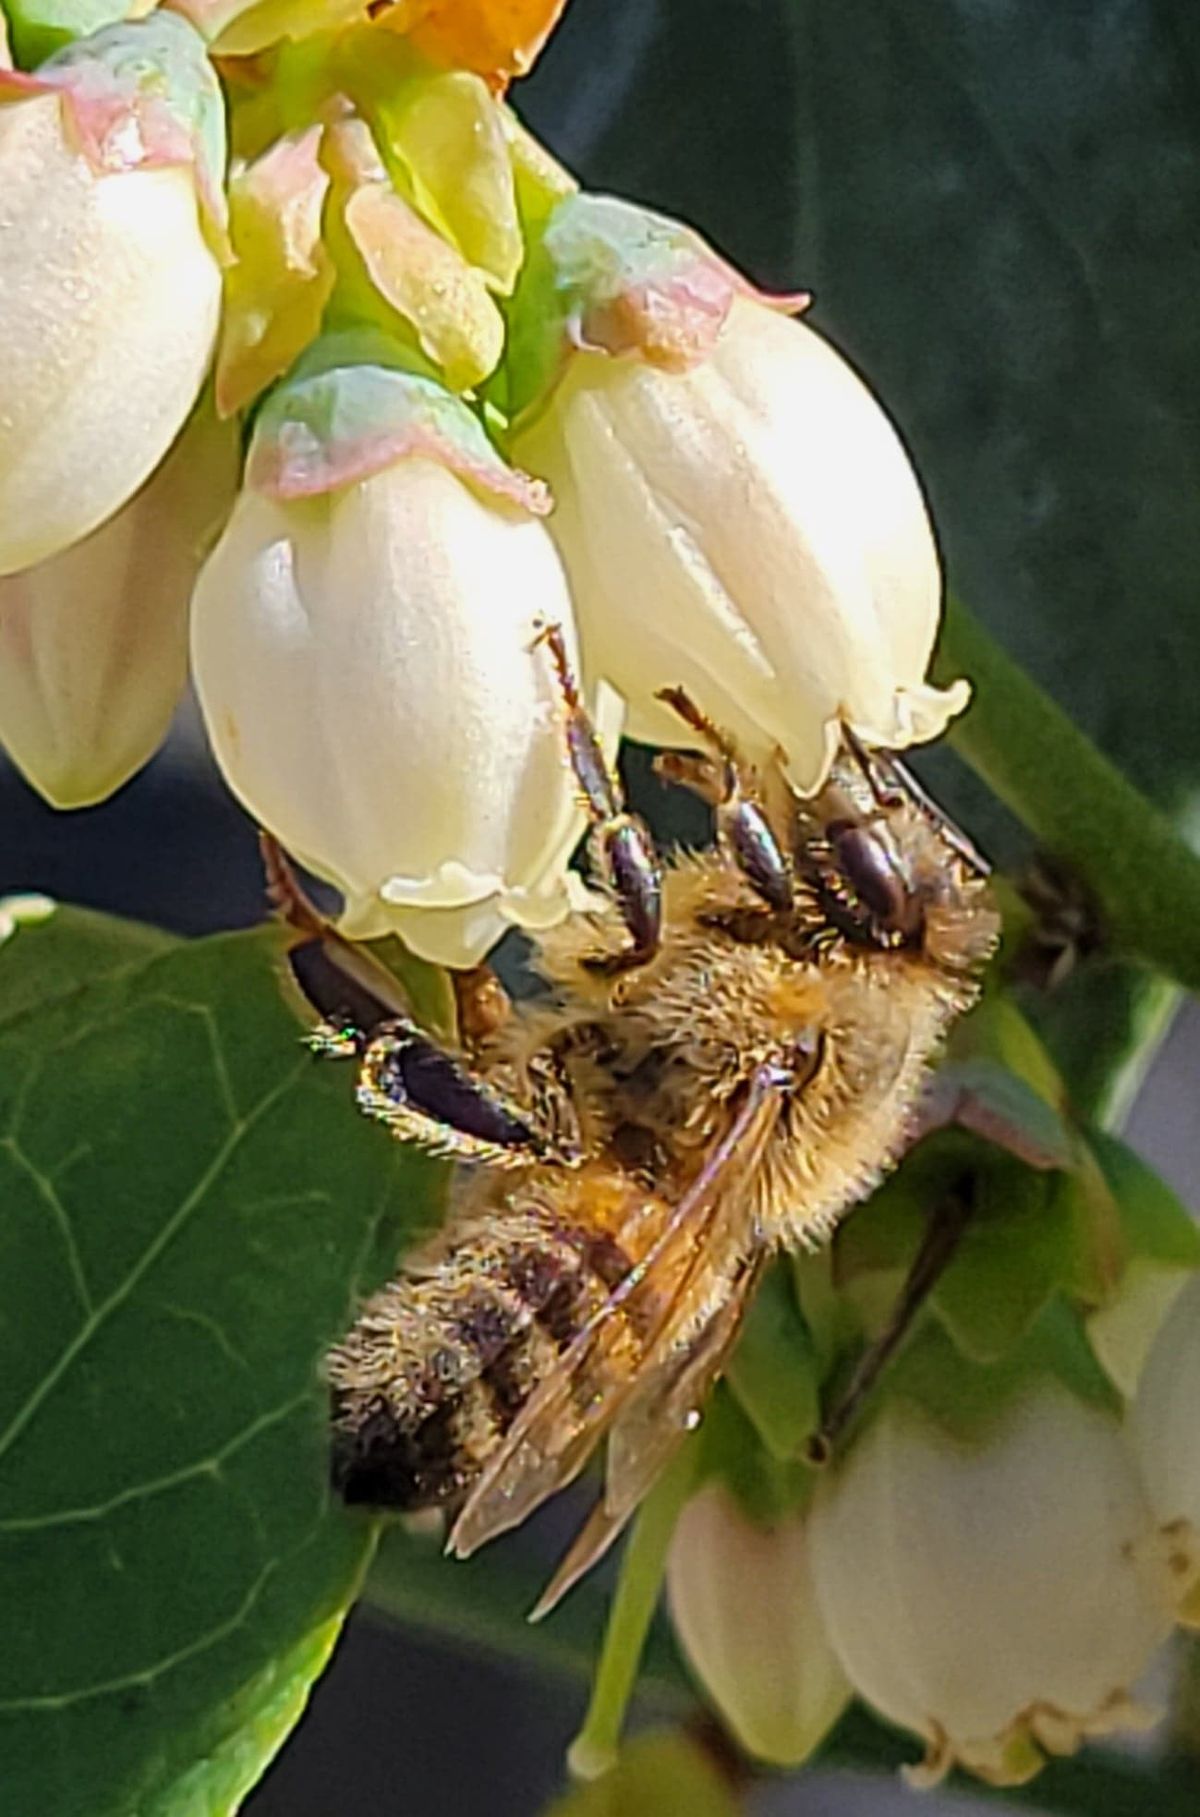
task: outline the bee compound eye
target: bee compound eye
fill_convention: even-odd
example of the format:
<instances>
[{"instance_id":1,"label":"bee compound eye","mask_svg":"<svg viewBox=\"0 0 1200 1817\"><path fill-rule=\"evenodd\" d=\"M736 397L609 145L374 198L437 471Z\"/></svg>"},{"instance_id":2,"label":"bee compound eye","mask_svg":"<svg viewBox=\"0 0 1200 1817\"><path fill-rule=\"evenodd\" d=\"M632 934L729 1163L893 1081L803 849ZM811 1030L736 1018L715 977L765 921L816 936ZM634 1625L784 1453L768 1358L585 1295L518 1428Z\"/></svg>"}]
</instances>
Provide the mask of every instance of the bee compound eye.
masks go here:
<instances>
[{"instance_id":1,"label":"bee compound eye","mask_svg":"<svg viewBox=\"0 0 1200 1817\"><path fill-rule=\"evenodd\" d=\"M833 841L839 867L858 897L885 928L907 930L912 919L912 900L907 884L887 850L867 827L851 826L838 830Z\"/></svg>"}]
</instances>

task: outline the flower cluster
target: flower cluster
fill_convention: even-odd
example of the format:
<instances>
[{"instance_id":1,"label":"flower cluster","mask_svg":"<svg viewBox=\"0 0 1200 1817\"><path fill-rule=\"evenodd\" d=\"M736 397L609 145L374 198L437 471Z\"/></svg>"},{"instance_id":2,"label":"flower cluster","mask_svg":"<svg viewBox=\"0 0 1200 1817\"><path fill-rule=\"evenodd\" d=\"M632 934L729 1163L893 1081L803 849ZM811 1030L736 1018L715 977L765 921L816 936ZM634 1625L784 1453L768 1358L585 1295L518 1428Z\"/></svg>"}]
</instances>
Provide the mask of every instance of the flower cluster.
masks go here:
<instances>
[{"instance_id":1,"label":"flower cluster","mask_svg":"<svg viewBox=\"0 0 1200 1817\"><path fill-rule=\"evenodd\" d=\"M470 967L511 927L549 928L578 896L569 862L583 826L542 629L555 625L603 742L687 743L659 691L682 685L754 762L779 761L800 795L821 787L842 732L896 750L939 736L968 692L926 681L942 596L938 556L919 487L896 431L858 376L803 316L806 297L765 298L690 229L627 202L585 193L525 131L503 97L551 28L563 0L136 0L7 0L0 47L0 741L35 787L62 807L101 800L153 755L190 674L223 775L254 818L342 895L341 927L353 939L396 933L423 959ZM954 1764L1011 1784L1089 1735L1140 1721L1133 1682L1174 1622L1200 1623L1200 1258L1194 1226L1124 1150L1070 1124L1061 1083L1010 1026L994 1052L963 1053L942 1081L942 1122L825 1259L807 1258L763 1304L775 1335L743 1346L702 1436L707 1481L678 1528L668 1575L673 1618L695 1671L747 1750L778 1763L807 1758L853 1693L925 1740L927 1780ZM803 1437L886 1332L889 1308L931 1213L967 1202L966 1234L905 1347L821 1471L804 1460ZM0 903L0 938L44 904ZM1007 1012L999 996L968 1036L977 1045Z\"/></svg>"},{"instance_id":2,"label":"flower cluster","mask_svg":"<svg viewBox=\"0 0 1200 1817\"><path fill-rule=\"evenodd\" d=\"M953 1061L946 1075L976 1127L991 1113L992 1148L966 1148L960 1128L928 1135L866 1210L839 1230L832 1252L782 1271L757 1337L754 1325L702 1446L706 1480L677 1525L666 1574L673 1621L694 1672L747 1751L775 1764L796 1765L815 1751L853 1695L924 1743L924 1758L907 1776L929 1786L957 1766L996 1786L1020 1784L1091 1737L1148 1726L1158 1714L1138 1700L1138 1683L1173 1627L1200 1625L1200 1234L1165 1186L1115 1137L1065 1128L1046 1142L1061 1086L1012 1010L1003 1011L1009 1060L1014 1035L1024 1044L1028 1102L1012 1121L1011 1072L1003 1110L989 1061ZM806 1458L801 1440L816 1407L838 1401L864 1352L889 1324L904 1271L945 1208L962 1219L957 1251L899 1352L822 1463Z\"/></svg>"},{"instance_id":3,"label":"flower cluster","mask_svg":"<svg viewBox=\"0 0 1200 1817\"><path fill-rule=\"evenodd\" d=\"M798 315L806 298L765 299L689 229L625 202L586 194L523 129L502 96L551 28L559 4L334 5L314 0L186 0L133 17L113 6L13 3L9 32L17 63L0 72L0 321L0 739L34 786L64 807L102 799L154 752L191 668L217 762L249 812L343 894L345 931L364 938L396 930L423 957L469 966L512 924L538 930L567 914L575 892L567 861L582 829L540 626L558 624L601 735L680 744L687 730L658 704L657 690L682 683L755 759L780 755L799 792L820 786L842 726L892 749L935 737L965 701L965 683L940 693L924 680L940 609L940 567L921 494L896 431L848 364Z\"/></svg>"}]
</instances>

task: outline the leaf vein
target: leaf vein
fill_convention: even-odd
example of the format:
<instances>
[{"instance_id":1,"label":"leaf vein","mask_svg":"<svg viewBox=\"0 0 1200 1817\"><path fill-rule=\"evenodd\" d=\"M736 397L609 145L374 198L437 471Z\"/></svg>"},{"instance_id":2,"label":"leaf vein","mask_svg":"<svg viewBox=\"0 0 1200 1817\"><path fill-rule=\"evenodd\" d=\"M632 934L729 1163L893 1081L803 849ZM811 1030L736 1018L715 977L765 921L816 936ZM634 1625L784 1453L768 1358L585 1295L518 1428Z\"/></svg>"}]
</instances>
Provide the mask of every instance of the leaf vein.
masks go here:
<instances>
[{"instance_id":1,"label":"leaf vein","mask_svg":"<svg viewBox=\"0 0 1200 1817\"><path fill-rule=\"evenodd\" d=\"M87 1279L72 1222L53 1179L42 1172L25 1152L15 1134L0 1136L0 1148L10 1155L17 1166L26 1174L42 1202L50 1213L61 1237L69 1271L84 1313L90 1317L95 1314L95 1302Z\"/></svg>"},{"instance_id":2,"label":"leaf vein","mask_svg":"<svg viewBox=\"0 0 1200 1817\"><path fill-rule=\"evenodd\" d=\"M312 1390L306 1389L278 1407L262 1414L215 1452L155 1479L128 1487L100 1503L89 1506L57 1510L45 1514L0 1519L0 1532L9 1533L42 1531L73 1524L97 1521L129 1504L162 1493L205 1475L220 1477L222 1466L267 1430L281 1423L311 1401Z\"/></svg>"},{"instance_id":3,"label":"leaf vein","mask_svg":"<svg viewBox=\"0 0 1200 1817\"><path fill-rule=\"evenodd\" d=\"M0 1436L0 1460L4 1457L54 1388L109 1318L126 1300L204 1200L246 1136L300 1078L307 1061L299 1062L233 1126L195 1186L188 1192L118 1286L95 1310L63 1350Z\"/></svg>"},{"instance_id":4,"label":"leaf vein","mask_svg":"<svg viewBox=\"0 0 1200 1817\"><path fill-rule=\"evenodd\" d=\"M0 1714L34 1711L56 1711L125 1690L148 1687L174 1669L231 1637L247 1622L267 1583L282 1561L274 1559L267 1562L252 1583L238 1607L228 1619L187 1645L143 1668L71 1692L37 1695L0 1701Z\"/></svg>"}]
</instances>

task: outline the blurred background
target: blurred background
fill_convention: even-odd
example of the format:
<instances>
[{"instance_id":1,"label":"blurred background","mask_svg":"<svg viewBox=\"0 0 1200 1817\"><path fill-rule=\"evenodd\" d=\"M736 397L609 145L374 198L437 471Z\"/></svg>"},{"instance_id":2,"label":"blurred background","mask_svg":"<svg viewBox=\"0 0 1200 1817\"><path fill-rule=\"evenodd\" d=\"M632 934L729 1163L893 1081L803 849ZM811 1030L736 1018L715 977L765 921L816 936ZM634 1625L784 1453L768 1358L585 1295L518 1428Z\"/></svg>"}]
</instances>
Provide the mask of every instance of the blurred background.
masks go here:
<instances>
[{"instance_id":1,"label":"blurred background","mask_svg":"<svg viewBox=\"0 0 1200 1817\"><path fill-rule=\"evenodd\" d=\"M1200 13L1184 0L840 0L573 0L559 33L514 102L527 121L584 180L686 217L766 288L814 290L813 321L863 370L900 425L929 493L951 584L1148 795L1197 834L1200 641L1194 565L1200 527L1200 414L1194 402L1200 280ZM246 1807L251 1817L531 1816L562 1782L562 1754L581 1713L586 1684L359 1613L294 1742ZM193 934L260 920L263 893L252 829L216 779L194 713L184 710L168 748L112 802L68 816L53 815L11 770L0 772L0 890L35 889ZM1194 1087L1200 1019L1179 1017L1132 1111L1129 1136L1194 1206L1200 1203L1200 1141ZM894 1782L810 1774L764 1785L752 1808L763 1817L885 1817L917 1806ZM994 856L1020 862L1021 837L947 752L923 763L924 776ZM663 833L660 807L635 757L634 786ZM1098 1017L1111 1013L1110 980L1089 981ZM940 1793L922 1805L950 1817L968 1806Z\"/></svg>"}]
</instances>

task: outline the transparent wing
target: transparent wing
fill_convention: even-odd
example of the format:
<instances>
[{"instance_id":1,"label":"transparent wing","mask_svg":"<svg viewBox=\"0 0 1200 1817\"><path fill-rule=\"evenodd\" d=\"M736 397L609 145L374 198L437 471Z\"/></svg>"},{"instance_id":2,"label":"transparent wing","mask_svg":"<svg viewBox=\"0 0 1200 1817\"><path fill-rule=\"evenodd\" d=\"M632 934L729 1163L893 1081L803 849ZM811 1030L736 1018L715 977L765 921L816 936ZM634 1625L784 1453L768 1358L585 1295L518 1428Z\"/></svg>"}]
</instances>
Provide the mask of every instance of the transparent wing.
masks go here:
<instances>
[{"instance_id":1,"label":"transparent wing","mask_svg":"<svg viewBox=\"0 0 1200 1817\"><path fill-rule=\"evenodd\" d=\"M690 1334L666 1331L659 1343L656 1364L640 1375L635 1387L613 1424L608 1440L604 1505L609 1514L623 1521L634 1511L671 1457L678 1443L694 1428L707 1396L733 1345L767 1257L764 1250L751 1255L720 1288L707 1320Z\"/></svg>"},{"instance_id":2,"label":"transparent wing","mask_svg":"<svg viewBox=\"0 0 1200 1817\"><path fill-rule=\"evenodd\" d=\"M779 1115L785 1075L768 1064L755 1070L727 1126L647 1253L616 1286L531 1397L479 1477L451 1532L449 1548L462 1557L495 1535L519 1523L550 1494L576 1476L605 1432L646 1382L658 1381L663 1359L670 1363L664 1386L673 1384L681 1333L700 1333L717 1310L711 1301L718 1274L735 1277L739 1262L753 1253L756 1241L750 1222L752 1195L748 1190Z\"/></svg>"},{"instance_id":3,"label":"transparent wing","mask_svg":"<svg viewBox=\"0 0 1200 1817\"><path fill-rule=\"evenodd\" d=\"M766 1260L764 1251L747 1260L738 1270L724 1298L689 1341L673 1348L668 1338L658 1365L639 1379L622 1409L618 1412L609 1435L605 1489L529 1616L536 1621L549 1612L611 1547L690 1429L732 1345Z\"/></svg>"}]
</instances>

